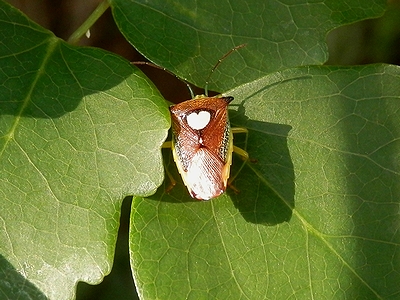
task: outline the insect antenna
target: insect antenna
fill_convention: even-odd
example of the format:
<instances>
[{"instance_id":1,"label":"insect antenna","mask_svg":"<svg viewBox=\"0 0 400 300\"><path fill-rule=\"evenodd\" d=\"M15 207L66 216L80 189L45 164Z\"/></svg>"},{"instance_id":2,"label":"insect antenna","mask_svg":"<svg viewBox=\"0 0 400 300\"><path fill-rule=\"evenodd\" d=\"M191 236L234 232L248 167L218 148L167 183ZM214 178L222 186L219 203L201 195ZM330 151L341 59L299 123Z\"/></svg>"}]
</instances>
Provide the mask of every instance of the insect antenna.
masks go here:
<instances>
[{"instance_id":1,"label":"insect antenna","mask_svg":"<svg viewBox=\"0 0 400 300\"><path fill-rule=\"evenodd\" d=\"M192 88L188 82L186 80L179 77L178 76L167 69L150 62L144 61L133 61L135 62L131 62L131 64L136 65L145 65L159 69L164 71L184 82L188 89L191 95L192 100L195 96L195 95ZM208 89L209 81L214 72L222 62L223 60L233 53L233 52L246 46L248 44L243 44L236 46L230 50L220 58L211 70L206 80L204 89L204 93L208 98Z\"/></svg>"},{"instance_id":2,"label":"insect antenna","mask_svg":"<svg viewBox=\"0 0 400 300\"><path fill-rule=\"evenodd\" d=\"M214 66L210 72L206 80L204 90L205 96L208 96L208 89L209 81L214 72L217 68L222 62L223 60L235 51L242 48L246 46L248 44L243 44L236 46L229 51L220 58Z\"/></svg>"},{"instance_id":3,"label":"insect antenna","mask_svg":"<svg viewBox=\"0 0 400 300\"><path fill-rule=\"evenodd\" d=\"M164 71L175 77L181 81L184 82L188 89L192 98L196 97L195 96L192 88L188 82L186 80L179 77L178 76L167 69L159 66L153 63L145 61L134 61L136 62L131 62L131 64L136 65L145 65L159 69Z\"/></svg>"}]
</instances>

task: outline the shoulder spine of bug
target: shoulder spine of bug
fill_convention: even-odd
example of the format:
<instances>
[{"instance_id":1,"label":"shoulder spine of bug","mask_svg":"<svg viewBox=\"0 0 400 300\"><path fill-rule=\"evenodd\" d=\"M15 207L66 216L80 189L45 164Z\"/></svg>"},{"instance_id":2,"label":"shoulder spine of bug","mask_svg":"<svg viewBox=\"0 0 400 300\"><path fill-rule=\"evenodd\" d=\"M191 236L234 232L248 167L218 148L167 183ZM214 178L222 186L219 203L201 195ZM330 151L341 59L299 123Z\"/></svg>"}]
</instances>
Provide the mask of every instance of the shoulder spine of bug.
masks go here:
<instances>
[{"instance_id":1,"label":"shoulder spine of bug","mask_svg":"<svg viewBox=\"0 0 400 300\"><path fill-rule=\"evenodd\" d=\"M233 135L228 116L228 105L234 98L230 96L225 96L207 97L208 80L214 71L223 60L234 51L245 46L244 44L236 47L231 50L221 58L213 68L207 79L205 91L205 95L199 95L191 99L170 107L173 135L171 149L172 147L173 157L183 181L192 197L201 200L208 200L216 197L225 192L228 182L232 160L232 151L237 152L246 159L248 159L247 153L243 150L233 145ZM247 132L246 129L241 128L238 132Z\"/></svg>"}]
</instances>

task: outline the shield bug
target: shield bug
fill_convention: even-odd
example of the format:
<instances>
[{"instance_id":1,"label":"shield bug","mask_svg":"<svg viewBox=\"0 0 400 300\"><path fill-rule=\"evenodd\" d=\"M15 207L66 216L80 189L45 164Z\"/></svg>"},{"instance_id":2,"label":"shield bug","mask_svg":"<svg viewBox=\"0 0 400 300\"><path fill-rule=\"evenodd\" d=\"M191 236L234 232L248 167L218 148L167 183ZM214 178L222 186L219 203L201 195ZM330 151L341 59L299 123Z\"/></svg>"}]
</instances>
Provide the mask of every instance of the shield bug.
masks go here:
<instances>
[{"instance_id":1,"label":"shield bug","mask_svg":"<svg viewBox=\"0 0 400 300\"><path fill-rule=\"evenodd\" d=\"M207 79L205 90L205 95L199 95L188 100L170 107L173 137L171 146L175 162L185 184L189 192L192 197L201 200L208 200L216 197L224 193L227 187L233 151L237 152L247 160L248 154L242 149L233 146L233 132L243 132L247 133L247 129L234 129L230 127L228 112L228 105L234 98L230 96L224 96L208 97L207 92L208 80L214 71L222 61L226 57L236 50L246 45L239 45L231 50L220 59L214 67Z\"/></svg>"}]
</instances>

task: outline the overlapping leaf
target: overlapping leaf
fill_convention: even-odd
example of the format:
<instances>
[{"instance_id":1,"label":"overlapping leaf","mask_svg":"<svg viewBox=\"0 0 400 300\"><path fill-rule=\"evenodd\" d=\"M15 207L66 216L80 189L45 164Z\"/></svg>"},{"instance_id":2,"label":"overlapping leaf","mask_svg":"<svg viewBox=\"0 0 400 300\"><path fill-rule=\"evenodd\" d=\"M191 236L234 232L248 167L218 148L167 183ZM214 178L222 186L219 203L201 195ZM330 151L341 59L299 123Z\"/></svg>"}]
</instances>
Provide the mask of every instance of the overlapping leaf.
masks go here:
<instances>
[{"instance_id":1,"label":"overlapping leaf","mask_svg":"<svg viewBox=\"0 0 400 300\"><path fill-rule=\"evenodd\" d=\"M227 93L236 98L231 111L232 124L249 128L248 153L258 162L248 162L233 183L240 193L236 195L231 189L225 195L210 201L201 203L191 199L181 183L167 195L162 187L157 194L149 199L134 199L131 221L132 231L131 241L133 268L140 292L144 299L164 298L171 299L198 299L207 297L217 299L280 299L284 298L365 299L396 299L400 292L398 284L400 265L398 258L400 241L399 226L400 172L399 168L400 68L392 66L370 66L347 68L312 67L288 70L239 87ZM242 160L238 159L233 164L240 165Z\"/></svg>"},{"instance_id":2,"label":"overlapping leaf","mask_svg":"<svg viewBox=\"0 0 400 300\"><path fill-rule=\"evenodd\" d=\"M140 72L133 70L129 63L109 53L96 49L71 47L30 21L8 5L0 2L0 197L0 250L3 257L1 264L3 272L2 281L10 283L1 286L1 296L14 300L30 289L12 288L17 286L36 287L46 296L55 299L69 299L73 297L76 283L81 280L93 283L99 282L111 269L122 199L128 194L149 195L160 185L163 177L160 147L167 134L169 116L165 101L157 94L153 94L151 86ZM17 272L21 273L30 283L15 279L20 277Z\"/></svg>"},{"instance_id":3,"label":"overlapping leaf","mask_svg":"<svg viewBox=\"0 0 400 300\"><path fill-rule=\"evenodd\" d=\"M328 58L326 36L329 31L342 25L368 18L380 16L385 10L386 0L347 1L343 0L314 1L306 0L288 1L270 0L266 1L254 0L239 1L223 0L188 1L184 0L167 1L163 0L146 1L142 0L111 0L116 22L124 36L146 57L157 64L170 70L198 86L203 86L213 66L227 51L238 45L246 43L247 47L230 57L216 70L210 83L210 88L222 92L270 73L292 67L304 65L316 65L324 63Z\"/></svg>"}]
</instances>

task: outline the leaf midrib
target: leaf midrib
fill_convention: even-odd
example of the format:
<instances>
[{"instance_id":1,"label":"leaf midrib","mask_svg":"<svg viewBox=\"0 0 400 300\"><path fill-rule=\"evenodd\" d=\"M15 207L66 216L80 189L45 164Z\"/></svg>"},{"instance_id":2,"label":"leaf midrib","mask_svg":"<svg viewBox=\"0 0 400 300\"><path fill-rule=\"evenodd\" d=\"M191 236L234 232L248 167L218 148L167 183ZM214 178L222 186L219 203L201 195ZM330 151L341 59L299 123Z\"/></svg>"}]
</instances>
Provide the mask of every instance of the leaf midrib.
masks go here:
<instances>
[{"instance_id":1,"label":"leaf midrib","mask_svg":"<svg viewBox=\"0 0 400 300\"><path fill-rule=\"evenodd\" d=\"M14 121L13 122L8 133L3 136L4 140L4 144L0 150L0 157L2 157L10 142L14 139L14 135L21 120L24 112L27 108L34 90L39 80L45 73L45 68L47 65L59 42L57 38L51 37L49 40L46 53L41 64L40 65L37 71L37 73L33 80L24 100L23 101L19 111L15 115Z\"/></svg>"}]
</instances>

